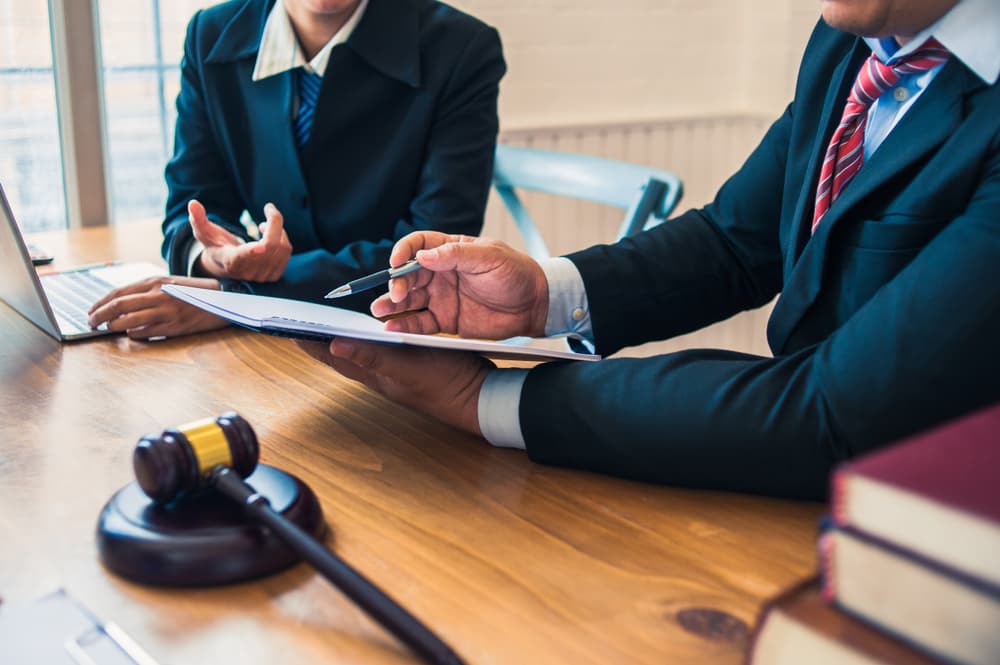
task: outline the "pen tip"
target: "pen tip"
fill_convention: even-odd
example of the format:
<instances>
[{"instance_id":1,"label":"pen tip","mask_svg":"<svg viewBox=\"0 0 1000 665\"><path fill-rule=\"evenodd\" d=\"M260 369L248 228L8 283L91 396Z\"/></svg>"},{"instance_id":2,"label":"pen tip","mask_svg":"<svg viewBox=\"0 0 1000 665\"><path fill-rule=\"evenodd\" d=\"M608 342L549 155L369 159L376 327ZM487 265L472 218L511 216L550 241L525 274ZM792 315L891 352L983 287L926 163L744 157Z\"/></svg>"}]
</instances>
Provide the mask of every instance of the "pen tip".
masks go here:
<instances>
[{"instance_id":1,"label":"pen tip","mask_svg":"<svg viewBox=\"0 0 1000 665\"><path fill-rule=\"evenodd\" d=\"M351 293L350 287L345 285L337 288L331 291L324 296L325 299L329 299L336 298L347 295Z\"/></svg>"}]
</instances>

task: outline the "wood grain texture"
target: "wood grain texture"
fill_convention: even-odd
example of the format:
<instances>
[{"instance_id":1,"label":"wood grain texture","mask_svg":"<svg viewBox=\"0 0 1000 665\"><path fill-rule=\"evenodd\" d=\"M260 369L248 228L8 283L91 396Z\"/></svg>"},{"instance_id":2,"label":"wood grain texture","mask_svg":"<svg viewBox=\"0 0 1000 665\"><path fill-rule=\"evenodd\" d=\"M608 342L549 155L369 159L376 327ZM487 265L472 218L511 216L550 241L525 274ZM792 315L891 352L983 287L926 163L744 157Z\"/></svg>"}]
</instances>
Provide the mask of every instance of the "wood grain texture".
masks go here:
<instances>
[{"instance_id":1,"label":"wood grain texture","mask_svg":"<svg viewBox=\"0 0 1000 665\"><path fill-rule=\"evenodd\" d=\"M148 589L114 577L97 560L93 528L102 506L115 490L131 480L131 450L141 435L234 409L249 420L262 442L262 460L303 478L319 496L331 532L326 543L435 630L470 663L737 663L746 644L742 632L765 599L814 569L815 526L821 505L660 487L532 464L522 452L498 449L382 399L309 358L290 341L233 329L150 344L116 337L59 345L0 303L0 405L0 594L6 603L23 603L63 585L101 616L116 621L162 663L412 663L410 654L314 572L302 565L271 578L225 588L194 590ZM144 224L36 236L66 266L108 257L154 258L159 239L155 225Z\"/></svg>"}]
</instances>

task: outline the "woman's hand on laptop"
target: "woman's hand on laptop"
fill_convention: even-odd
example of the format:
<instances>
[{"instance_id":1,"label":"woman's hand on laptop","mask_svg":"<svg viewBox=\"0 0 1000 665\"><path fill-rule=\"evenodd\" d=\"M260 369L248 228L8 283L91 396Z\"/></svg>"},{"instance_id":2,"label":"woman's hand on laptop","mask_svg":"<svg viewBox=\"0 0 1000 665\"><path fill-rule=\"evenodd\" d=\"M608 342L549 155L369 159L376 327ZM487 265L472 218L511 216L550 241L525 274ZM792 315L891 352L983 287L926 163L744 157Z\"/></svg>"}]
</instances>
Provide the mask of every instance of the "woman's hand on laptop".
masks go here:
<instances>
[{"instance_id":1,"label":"woman's hand on laptop","mask_svg":"<svg viewBox=\"0 0 1000 665\"><path fill-rule=\"evenodd\" d=\"M283 227L283 216L273 204L268 203L264 209L266 221L260 225L261 237L258 241L246 242L208 219L204 206L198 200L191 200L188 205L189 219L194 236L205 248L196 261L196 268L204 274L214 277L260 282L270 282L278 280L284 272L292 252L292 246Z\"/></svg>"},{"instance_id":2,"label":"woman's hand on laptop","mask_svg":"<svg viewBox=\"0 0 1000 665\"><path fill-rule=\"evenodd\" d=\"M89 324L95 328L105 323L111 331L124 332L133 339L146 339L154 337L171 337L227 327L228 322L162 292L159 288L164 284L171 283L220 290L220 283L217 279L176 276L159 276L145 279L113 290L92 305L89 311Z\"/></svg>"}]
</instances>

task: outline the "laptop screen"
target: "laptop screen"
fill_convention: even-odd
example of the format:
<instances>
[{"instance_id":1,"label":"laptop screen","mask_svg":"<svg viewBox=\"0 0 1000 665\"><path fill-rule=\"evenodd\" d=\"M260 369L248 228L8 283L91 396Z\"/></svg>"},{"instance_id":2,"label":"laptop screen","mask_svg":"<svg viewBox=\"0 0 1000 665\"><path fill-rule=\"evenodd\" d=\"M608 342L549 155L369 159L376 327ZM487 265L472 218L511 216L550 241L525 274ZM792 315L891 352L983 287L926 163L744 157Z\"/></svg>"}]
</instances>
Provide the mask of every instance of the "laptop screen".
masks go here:
<instances>
[{"instance_id":1,"label":"laptop screen","mask_svg":"<svg viewBox=\"0 0 1000 665\"><path fill-rule=\"evenodd\" d=\"M61 337L55 318L44 295L37 275L10 207L5 192L0 184L0 256L0 298L27 319L57 339Z\"/></svg>"}]
</instances>

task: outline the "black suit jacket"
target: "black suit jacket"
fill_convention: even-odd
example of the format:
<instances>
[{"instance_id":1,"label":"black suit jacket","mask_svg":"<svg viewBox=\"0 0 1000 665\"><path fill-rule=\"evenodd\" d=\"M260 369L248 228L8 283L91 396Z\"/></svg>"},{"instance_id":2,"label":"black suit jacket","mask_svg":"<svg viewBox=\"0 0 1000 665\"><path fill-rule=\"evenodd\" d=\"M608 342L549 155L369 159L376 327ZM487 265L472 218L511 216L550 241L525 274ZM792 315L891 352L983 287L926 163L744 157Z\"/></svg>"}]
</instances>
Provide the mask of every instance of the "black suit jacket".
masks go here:
<instances>
[{"instance_id":1,"label":"black suit jacket","mask_svg":"<svg viewBox=\"0 0 1000 665\"><path fill-rule=\"evenodd\" d=\"M1000 88L988 85L952 57L832 206L813 237L808 236L821 157L842 112L848 89L869 50L862 40L819 24L802 60L794 101L712 203L619 244L592 248L572 255L586 286L599 353L609 354L627 346L684 333L767 302L781 290L767 329L772 358L715 350L693 350L642 359L613 359L596 363L549 364L531 370L522 393L520 416L529 454L536 460L677 485L813 498L825 497L829 470L837 462L1000 399Z\"/></svg>"},{"instance_id":2,"label":"black suit jacket","mask_svg":"<svg viewBox=\"0 0 1000 665\"><path fill-rule=\"evenodd\" d=\"M419 228L469 234L479 233L489 189L497 127L497 85L506 70L496 30L444 4L427 0L372 0L348 41L333 48L324 77L309 141L300 155L293 136L291 107L296 85L291 71L254 82L251 77L263 29L274 0L238 0L198 12L189 24L183 61L174 154L165 171L169 190L162 251L173 273L184 273L192 235L187 219L186 202L195 197L205 204L211 219L243 237L247 234L238 221L244 209L260 221L264 204L271 201L282 211L294 254L280 282L248 285L253 292L318 301L335 285L386 267L393 242ZM338 305L366 309L373 295L368 293L338 301Z\"/></svg>"}]
</instances>

